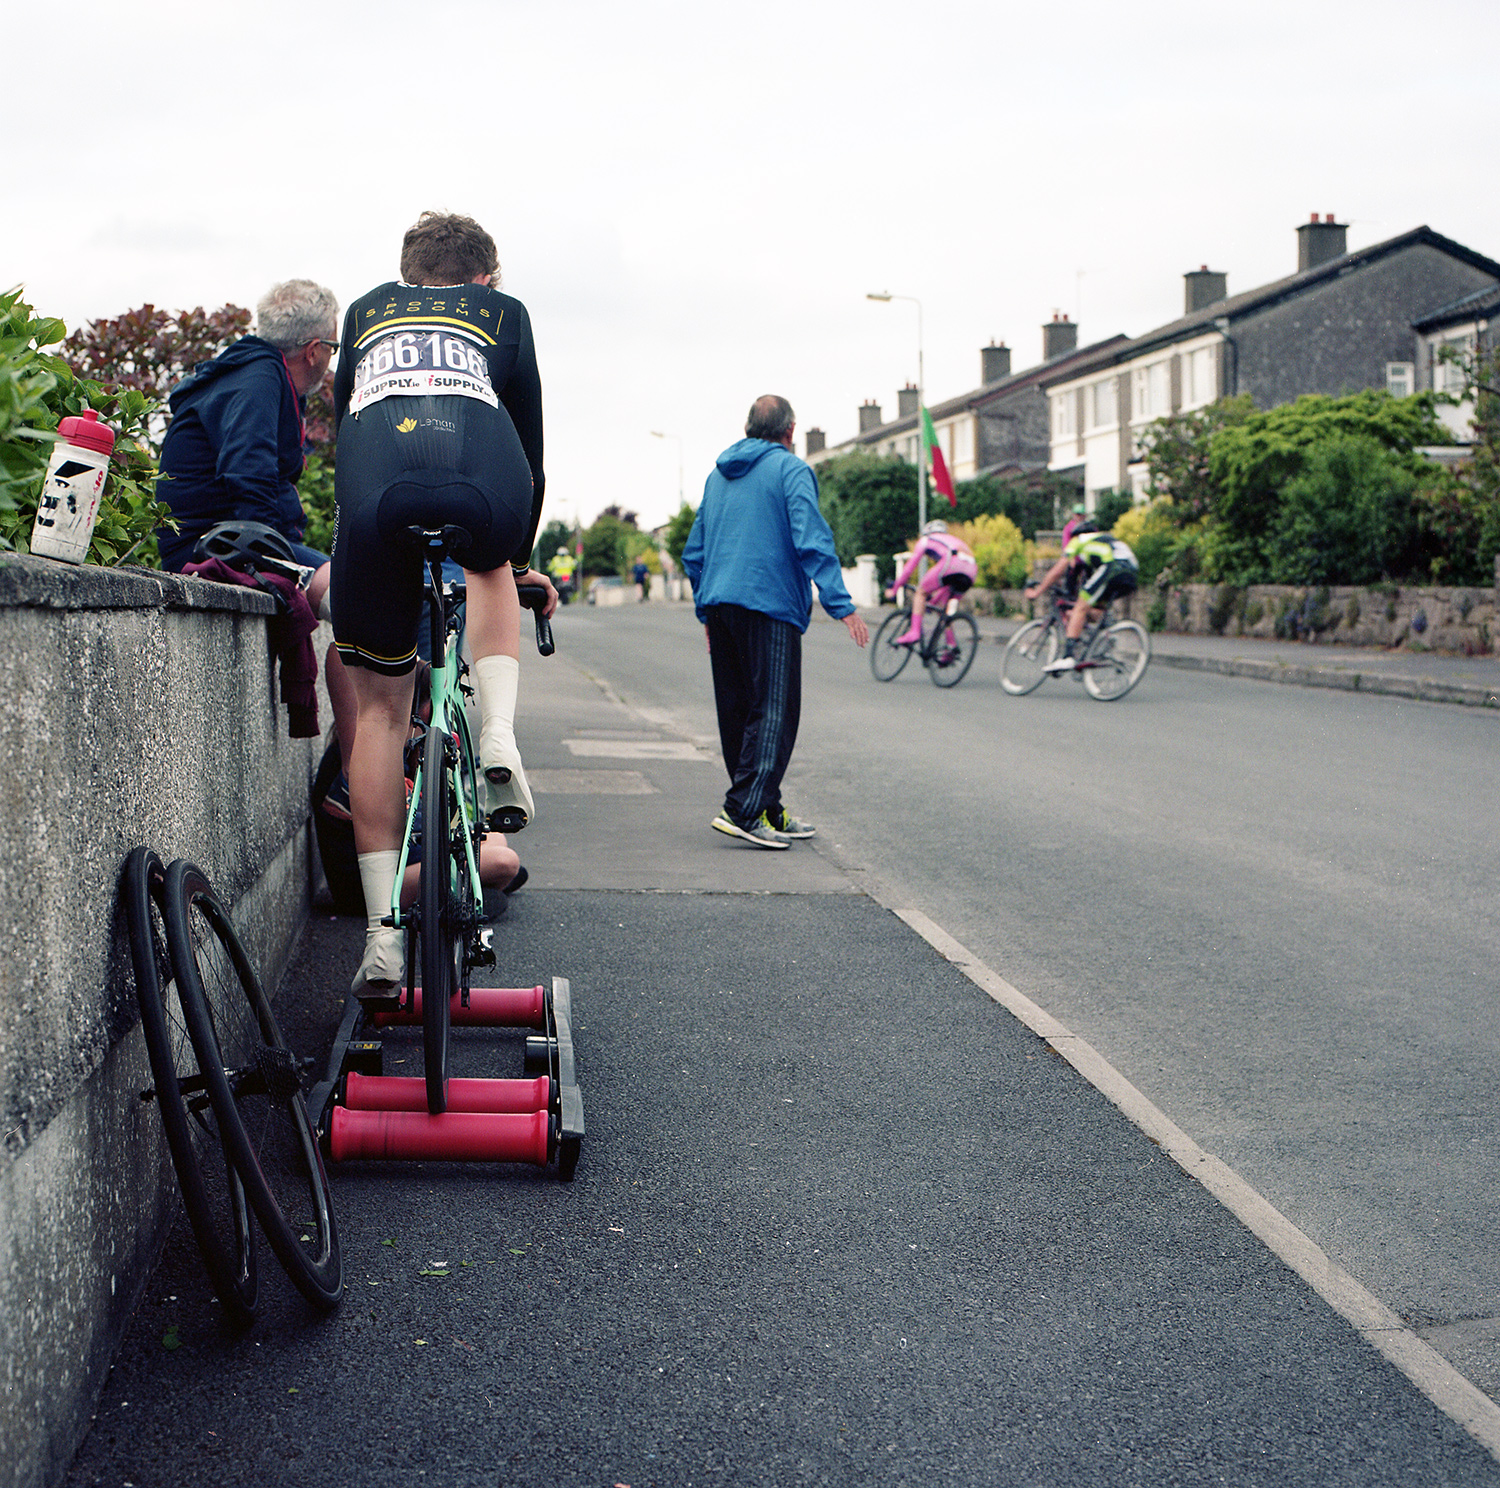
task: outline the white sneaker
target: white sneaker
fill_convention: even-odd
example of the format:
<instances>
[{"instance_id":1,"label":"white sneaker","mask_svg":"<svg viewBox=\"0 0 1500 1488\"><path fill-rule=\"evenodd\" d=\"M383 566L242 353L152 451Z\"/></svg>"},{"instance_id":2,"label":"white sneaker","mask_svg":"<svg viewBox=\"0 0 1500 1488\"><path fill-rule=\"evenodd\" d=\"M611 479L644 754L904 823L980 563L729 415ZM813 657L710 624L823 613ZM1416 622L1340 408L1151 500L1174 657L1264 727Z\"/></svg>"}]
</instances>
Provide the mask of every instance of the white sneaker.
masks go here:
<instances>
[{"instance_id":1,"label":"white sneaker","mask_svg":"<svg viewBox=\"0 0 1500 1488\"><path fill-rule=\"evenodd\" d=\"M488 757L482 759L481 766L485 789L483 808L486 823L490 829L507 834L522 831L534 814L534 803L525 775L519 751L512 736L510 740L497 739L490 742Z\"/></svg>"},{"instance_id":2,"label":"white sneaker","mask_svg":"<svg viewBox=\"0 0 1500 1488\"><path fill-rule=\"evenodd\" d=\"M363 960L351 986L352 993L364 999L378 1000L400 998L405 974L405 932L397 928L381 926L367 931L367 940Z\"/></svg>"},{"instance_id":3,"label":"white sneaker","mask_svg":"<svg viewBox=\"0 0 1500 1488\"><path fill-rule=\"evenodd\" d=\"M1077 659L1071 655L1065 655L1043 667L1046 674L1058 674L1077 669Z\"/></svg>"}]
</instances>

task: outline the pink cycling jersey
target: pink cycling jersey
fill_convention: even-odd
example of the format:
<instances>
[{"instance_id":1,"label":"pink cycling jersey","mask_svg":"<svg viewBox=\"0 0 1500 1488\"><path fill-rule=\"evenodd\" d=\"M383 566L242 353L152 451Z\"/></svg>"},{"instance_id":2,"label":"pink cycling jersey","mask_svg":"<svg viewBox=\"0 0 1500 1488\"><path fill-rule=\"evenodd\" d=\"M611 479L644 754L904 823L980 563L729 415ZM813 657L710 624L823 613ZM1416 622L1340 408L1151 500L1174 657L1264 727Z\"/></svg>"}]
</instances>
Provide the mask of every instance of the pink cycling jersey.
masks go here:
<instances>
[{"instance_id":1,"label":"pink cycling jersey","mask_svg":"<svg viewBox=\"0 0 1500 1488\"><path fill-rule=\"evenodd\" d=\"M924 556L933 561L921 581L921 588L929 597L946 586L951 575L967 578L969 587L977 575L977 564L972 552L962 540L945 533L929 533L919 538L910 557L896 577L894 586L898 589L910 581Z\"/></svg>"}]
</instances>

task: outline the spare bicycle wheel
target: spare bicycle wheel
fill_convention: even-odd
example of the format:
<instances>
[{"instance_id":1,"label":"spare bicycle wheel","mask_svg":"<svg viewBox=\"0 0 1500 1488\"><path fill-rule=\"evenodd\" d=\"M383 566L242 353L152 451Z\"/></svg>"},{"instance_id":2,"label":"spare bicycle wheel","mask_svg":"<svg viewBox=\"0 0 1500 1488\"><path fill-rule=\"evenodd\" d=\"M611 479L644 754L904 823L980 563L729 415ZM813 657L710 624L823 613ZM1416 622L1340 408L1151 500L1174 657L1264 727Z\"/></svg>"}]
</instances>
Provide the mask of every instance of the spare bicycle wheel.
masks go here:
<instances>
[{"instance_id":1,"label":"spare bicycle wheel","mask_svg":"<svg viewBox=\"0 0 1500 1488\"><path fill-rule=\"evenodd\" d=\"M143 845L131 853L123 870L122 889L143 1031L154 1084L143 1096L158 1106L187 1216L212 1284L230 1319L239 1326L249 1325L255 1315L259 1294L255 1238L242 1182L228 1154L191 1037L171 962L160 901L165 871L158 855Z\"/></svg>"},{"instance_id":2,"label":"spare bicycle wheel","mask_svg":"<svg viewBox=\"0 0 1500 1488\"><path fill-rule=\"evenodd\" d=\"M335 1308L343 1296L341 1256L326 1172L305 1106L297 1062L283 1039L259 980L228 913L199 867L180 859L166 869L163 904L166 931L187 1027L222 1139L270 1246L308 1302L325 1311Z\"/></svg>"}]
</instances>

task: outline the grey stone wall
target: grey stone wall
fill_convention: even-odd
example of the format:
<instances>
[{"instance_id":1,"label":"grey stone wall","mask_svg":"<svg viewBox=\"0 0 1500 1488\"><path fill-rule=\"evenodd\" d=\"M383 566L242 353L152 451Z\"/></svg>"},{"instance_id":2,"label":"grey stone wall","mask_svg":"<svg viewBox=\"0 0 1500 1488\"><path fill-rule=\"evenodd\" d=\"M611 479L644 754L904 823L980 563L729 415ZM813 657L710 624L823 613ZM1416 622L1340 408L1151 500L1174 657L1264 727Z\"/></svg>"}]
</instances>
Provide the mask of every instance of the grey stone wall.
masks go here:
<instances>
[{"instance_id":1,"label":"grey stone wall","mask_svg":"<svg viewBox=\"0 0 1500 1488\"><path fill-rule=\"evenodd\" d=\"M0 844L0 1483L28 1485L55 1482L69 1460L177 1203L157 1113L139 1099L150 1082L118 892L118 874L127 852L144 841L163 856L195 858L224 897L268 987L275 985L307 914L312 873L307 800L320 744L288 737L267 634L271 600L252 591L136 570L101 571L6 555L0 562L0 752L5 762ZM324 694L319 722L330 722Z\"/></svg>"}]
</instances>

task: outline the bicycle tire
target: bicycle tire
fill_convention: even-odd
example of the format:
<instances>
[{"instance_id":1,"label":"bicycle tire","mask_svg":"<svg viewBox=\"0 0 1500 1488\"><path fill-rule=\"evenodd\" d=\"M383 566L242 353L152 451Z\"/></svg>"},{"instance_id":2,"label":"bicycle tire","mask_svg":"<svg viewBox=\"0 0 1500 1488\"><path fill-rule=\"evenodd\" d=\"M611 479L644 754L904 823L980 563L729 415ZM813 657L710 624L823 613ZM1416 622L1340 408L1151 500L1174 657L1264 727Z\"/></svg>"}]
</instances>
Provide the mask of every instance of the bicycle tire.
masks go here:
<instances>
[{"instance_id":1,"label":"bicycle tire","mask_svg":"<svg viewBox=\"0 0 1500 1488\"><path fill-rule=\"evenodd\" d=\"M870 647L870 664L872 673L877 681L888 682L900 674L910 659L913 648L909 645L897 646L890 644L911 625L911 612L909 608L892 613L880 626Z\"/></svg>"},{"instance_id":2,"label":"bicycle tire","mask_svg":"<svg viewBox=\"0 0 1500 1488\"><path fill-rule=\"evenodd\" d=\"M1096 700L1113 701L1122 698L1134 688L1144 674L1150 659L1150 643L1146 631L1134 621L1121 621L1100 632L1091 645L1085 658L1086 666L1080 671L1085 688Z\"/></svg>"},{"instance_id":3,"label":"bicycle tire","mask_svg":"<svg viewBox=\"0 0 1500 1488\"><path fill-rule=\"evenodd\" d=\"M296 1062L280 1032L263 989L229 915L200 868L180 859L165 870L162 912L188 1030L224 1144L267 1241L299 1291L315 1307L328 1312L338 1306L343 1294L341 1254L326 1172L305 1105Z\"/></svg>"},{"instance_id":4,"label":"bicycle tire","mask_svg":"<svg viewBox=\"0 0 1500 1488\"><path fill-rule=\"evenodd\" d=\"M1014 696L1024 696L1035 690L1047 676L1045 669L1056 657L1058 648L1057 627L1049 620L1038 619L1028 622L1012 635L1003 654L1001 668L1001 685L1006 692Z\"/></svg>"},{"instance_id":5,"label":"bicycle tire","mask_svg":"<svg viewBox=\"0 0 1500 1488\"><path fill-rule=\"evenodd\" d=\"M242 1328L254 1320L260 1294L254 1231L242 1183L222 1141L189 1031L171 964L160 898L165 870L157 853L142 845L128 856L122 876L122 893L131 946L132 965L154 1087L142 1096L157 1104L188 1220L212 1285L231 1321Z\"/></svg>"},{"instance_id":6,"label":"bicycle tire","mask_svg":"<svg viewBox=\"0 0 1500 1488\"><path fill-rule=\"evenodd\" d=\"M968 613L957 613L950 617L940 617L940 623L930 645L924 649L923 660L932 683L941 688L950 688L957 685L968 673L976 656L980 639L977 623Z\"/></svg>"},{"instance_id":7,"label":"bicycle tire","mask_svg":"<svg viewBox=\"0 0 1500 1488\"><path fill-rule=\"evenodd\" d=\"M420 878L420 925L418 935L421 956L424 1069L428 1112L435 1116L447 1110L448 1054L451 996L455 986L451 901L450 814L446 755L447 737L433 720L426 733L423 762L423 863Z\"/></svg>"}]
</instances>

